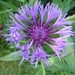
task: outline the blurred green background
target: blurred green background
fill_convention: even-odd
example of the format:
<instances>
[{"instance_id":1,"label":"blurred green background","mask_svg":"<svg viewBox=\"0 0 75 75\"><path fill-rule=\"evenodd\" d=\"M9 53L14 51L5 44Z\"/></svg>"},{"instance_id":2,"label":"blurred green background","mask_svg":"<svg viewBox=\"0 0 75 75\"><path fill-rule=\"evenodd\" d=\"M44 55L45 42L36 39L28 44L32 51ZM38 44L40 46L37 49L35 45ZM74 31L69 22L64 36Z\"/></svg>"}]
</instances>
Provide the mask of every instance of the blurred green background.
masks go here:
<instances>
[{"instance_id":1,"label":"blurred green background","mask_svg":"<svg viewBox=\"0 0 75 75\"><path fill-rule=\"evenodd\" d=\"M38 66L35 70L34 66L30 65L31 64L25 61L23 63L20 67L19 64L20 61L0 61L0 75L39 75L36 73L40 68L40 66ZM30 4L34 4L33 3L34 0L0 0L0 25L2 25L4 29L2 30L0 30L0 34L2 34L7 31L4 30L7 28L6 25L7 24L11 23L11 21L9 17L9 14L7 13L12 12L14 13L17 12L18 7L20 7L20 5L25 5L28 1ZM75 62L75 59L73 59L75 56L73 57L69 55L68 58L69 56L68 60L70 57L70 61L69 59L68 61L66 57L63 61L64 61L64 63L60 62L58 64L59 59L58 61L58 59L53 60L58 63L56 64L54 66L46 68L46 71L47 75L75 75L74 69L75 71L75 64L74 66ZM44 5L48 4L46 3L50 1L51 2L53 2L59 5L60 8L63 8L64 13L68 11L68 15L66 16L70 15L74 15L75 13L75 0L41 0ZM6 42L4 37L2 35L0 38L0 57L2 57L8 54L17 50L12 44L12 46L7 42ZM73 31L75 31L75 22L73 25ZM75 36L72 37L73 42L75 42ZM73 20L75 21L75 17ZM69 47L68 49L70 49Z\"/></svg>"}]
</instances>

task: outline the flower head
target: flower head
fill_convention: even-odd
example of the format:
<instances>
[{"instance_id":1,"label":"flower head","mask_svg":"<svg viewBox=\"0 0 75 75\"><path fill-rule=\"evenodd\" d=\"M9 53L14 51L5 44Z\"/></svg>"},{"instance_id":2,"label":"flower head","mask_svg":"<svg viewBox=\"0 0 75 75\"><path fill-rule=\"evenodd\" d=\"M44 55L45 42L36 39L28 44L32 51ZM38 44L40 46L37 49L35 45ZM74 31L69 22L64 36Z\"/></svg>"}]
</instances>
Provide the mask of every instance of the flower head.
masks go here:
<instances>
[{"instance_id":1,"label":"flower head","mask_svg":"<svg viewBox=\"0 0 75 75\"><path fill-rule=\"evenodd\" d=\"M13 24L9 26L8 30L10 30L10 34L8 34L4 35L10 37L5 40L9 41L14 42L16 46L16 47L21 48L19 49L24 52L21 54L22 58L21 64L23 60L27 60L28 61L32 63L30 64L35 64L37 65L39 60L42 60L48 67L49 63L47 60L47 57L49 57L49 55L45 53L43 46L45 44L46 44L52 48L54 52L55 52L59 59L61 54L61 50L65 50L63 49L69 44L67 43L66 42L67 38L72 35L73 35L72 28L71 26L67 26L72 24L72 22L71 21L67 21L65 17L67 16L63 14L61 9L57 7L59 6L52 3L50 6L49 2L44 8L44 5L39 2L35 2L33 7L28 4L25 5L25 7L22 7L18 9L18 13L14 13L15 19L11 16L10 15L11 20L12 18ZM24 45L20 45L20 42L25 40L26 41L27 41ZM54 35L59 35L56 37L54 37Z\"/></svg>"}]
</instances>

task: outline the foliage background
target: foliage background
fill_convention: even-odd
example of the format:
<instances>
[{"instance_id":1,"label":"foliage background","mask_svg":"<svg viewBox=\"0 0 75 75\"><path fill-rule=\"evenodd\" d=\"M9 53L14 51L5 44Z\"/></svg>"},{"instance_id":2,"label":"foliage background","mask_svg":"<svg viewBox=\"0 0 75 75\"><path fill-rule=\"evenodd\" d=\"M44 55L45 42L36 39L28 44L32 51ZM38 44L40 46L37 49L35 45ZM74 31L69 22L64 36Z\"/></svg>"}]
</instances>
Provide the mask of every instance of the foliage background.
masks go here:
<instances>
[{"instance_id":1,"label":"foliage background","mask_svg":"<svg viewBox=\"0 0 75 75\"><path fill-rule=\"evenodd\" d=\"M46 74L49 75L75 75L75 51L74 45L67 47L67 54L63 56L61 61L58 61L60 60L56 57L50 58L48 59L50 63L54 64L52 65L54 66L48 67L46 69ZM43 75L41 74L40 63L39 64L37 68L35 70L34 66L30 65L28 62L24 61L22 65L20 67L19 64L20 60L17 61L4 61L5 59L8 60L7 58L3 58L3 60L0 59L0 75ZM6 29L5 31L6 27L6 23L7 24L11 23L11 21L9 17L9 12L13 12L13 13L17 12L18 7L20 7L20 5L24 6L28 1L32 6L35 0L0 0L0 24L2 25L4 29L1 32L0 30L0 34L4 33L6 32L7 34ZM75 14L74 16L75 12L75 0L41 0L44 5L46 5L46 3L50 1L50 2L54 2L54 3L59 5L60 9L61 7L63 11L63 13L69 12L68 13L67 17L68 15L72 16L68 19L71 20L74 22L73 25L73 30L75 33ZM10 44L7 42L6 42L4 37L1 38L0 36L0 57L2 57L6 55L11 53L12 52L16 51L18 49L15 49L14 45L12 43ZM66 42L74 42L75 44L75 35L72 37L68 38L68 41ZM10 60L10 58L8 59Z\"/></svg>"}]
</instances>

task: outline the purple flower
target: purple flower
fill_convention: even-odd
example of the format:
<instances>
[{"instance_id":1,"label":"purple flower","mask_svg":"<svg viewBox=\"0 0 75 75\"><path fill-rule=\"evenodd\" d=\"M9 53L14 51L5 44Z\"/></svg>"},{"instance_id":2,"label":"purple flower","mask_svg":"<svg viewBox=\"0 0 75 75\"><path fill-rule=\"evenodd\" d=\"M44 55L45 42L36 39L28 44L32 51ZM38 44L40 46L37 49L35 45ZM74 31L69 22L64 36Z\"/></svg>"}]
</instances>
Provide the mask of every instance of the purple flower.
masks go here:
<instances>
[{"instance_id":1,"label":"purple flower","mask_svg":"<svg viewBox=\"0 0 75 75\"><path fill-rule=\"evenodd\" d=\"M43 47L44 47L44 44L46 44L52 48L54 52L55 52L59 59L62 53L62 50L64 50L64 48L68 45L70 44L66 42L66 41L69 36L73 35L72 28L72 26L69 26L73 23L71 21L67 21L66 16L67 15L64 15L61 9L57 7L59 6L52 3L50 6L49 2L44 8L44 5L39 2L35 2L34 6L33 7L28 4L25 5L25 7L22 7L18 9L18 13L13 14L15 18L15 19L11 16L10 15L11 20L12 18L13 24L9 26L8 30L10 30L10 34L6 34L5 36L9 37L5 40L9 41L14 42L16 46L16 47L21 48L19 49L24 52L21 54L22 58L21 64L23 60L27 60L28 61L32 64L35 64L37 66L39 60L42 60L48 67L49 63L47 59L50 55L46 54ZM23 43L25 39L25 44L21 45L20 42L23 41ZM58 35L57 37L53 37L56 35Z\"/></svg>"}]
</instances>

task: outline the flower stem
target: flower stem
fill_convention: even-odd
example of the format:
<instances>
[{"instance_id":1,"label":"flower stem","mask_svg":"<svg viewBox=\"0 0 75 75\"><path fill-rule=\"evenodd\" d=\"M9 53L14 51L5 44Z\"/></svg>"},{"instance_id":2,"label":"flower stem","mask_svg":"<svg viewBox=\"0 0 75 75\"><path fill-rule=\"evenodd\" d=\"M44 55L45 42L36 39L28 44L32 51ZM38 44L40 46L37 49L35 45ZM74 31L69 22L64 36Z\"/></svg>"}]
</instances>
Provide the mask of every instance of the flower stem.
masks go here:
<instances>
[{"instance_id":1,"label":"flower stem","mask_svg":"<svg viewBox=\"0 0 75 75\"><path fill-rule=\"evenodd\" d=\"M41 61L41 65L42 73L44 75L46 75L44 63Z\"/></svg>"}]
</instances>

